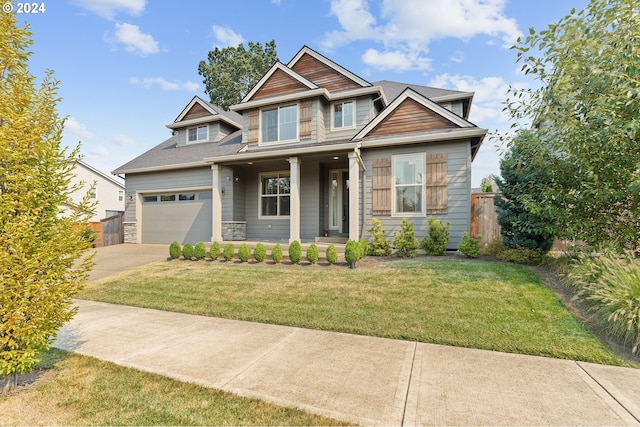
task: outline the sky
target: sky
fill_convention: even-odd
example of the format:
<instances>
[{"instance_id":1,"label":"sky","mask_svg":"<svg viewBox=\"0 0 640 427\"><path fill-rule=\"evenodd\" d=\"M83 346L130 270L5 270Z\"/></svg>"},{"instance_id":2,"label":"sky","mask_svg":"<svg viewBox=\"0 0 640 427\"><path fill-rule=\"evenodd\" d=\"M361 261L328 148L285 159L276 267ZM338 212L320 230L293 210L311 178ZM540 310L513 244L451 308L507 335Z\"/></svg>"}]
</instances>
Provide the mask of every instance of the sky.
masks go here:
<instances>
[{"instance_id":1,"label":"sky","mask_svg":"<svg viewBox=\"0 0 640 427\"><path fill-rule=\"evenodd\" d=\"M492 132L507 132L511 123L502 111L509 86L520 88L535 87L537 82L521 73L511 46L532 27L539 31L568 14L572 8L583 9L589 0L246 0L220 1L174 0L50 0L38 2L38 13L17 13L19 26L29 22L34 40L29 70L40 82L47 69L60 81L58 112L66 121L62 144L73 147L80 142L85 162L107 174L170 137L167 124L172 123L194 96L209 100L197 68L211 50L251 42L275 41L280 62L287 63L305 44L368 81L388 80L464 91L475 92L470 117L471 122ZM499 173L499 159L502 147L489 134L472 165L472 187L479 187L483 177Z\"/></svg>"}]
</instances>

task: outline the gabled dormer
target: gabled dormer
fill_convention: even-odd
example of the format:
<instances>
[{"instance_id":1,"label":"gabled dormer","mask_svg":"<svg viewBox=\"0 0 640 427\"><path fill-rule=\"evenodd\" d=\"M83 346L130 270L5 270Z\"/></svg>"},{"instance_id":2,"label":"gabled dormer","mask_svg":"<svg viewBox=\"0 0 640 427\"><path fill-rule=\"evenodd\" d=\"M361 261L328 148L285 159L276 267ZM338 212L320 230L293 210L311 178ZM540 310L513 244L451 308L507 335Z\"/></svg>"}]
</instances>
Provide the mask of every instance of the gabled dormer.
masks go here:
<instances>
[{"instance_id":1,"label":"gabled dormer","mask_svg":"<svg viewBox=\"0 0 640 427\"><path fill-rule=\"evenodd\" d=\"M203 100L197 96L194 97L178 116L172 124L165 125L177 135L177 141L176 145L179 147L194 144L218 142L230 134L242 128L242 116L234 112L227 112L214 105Z\"/></svg>"}]
</instances>

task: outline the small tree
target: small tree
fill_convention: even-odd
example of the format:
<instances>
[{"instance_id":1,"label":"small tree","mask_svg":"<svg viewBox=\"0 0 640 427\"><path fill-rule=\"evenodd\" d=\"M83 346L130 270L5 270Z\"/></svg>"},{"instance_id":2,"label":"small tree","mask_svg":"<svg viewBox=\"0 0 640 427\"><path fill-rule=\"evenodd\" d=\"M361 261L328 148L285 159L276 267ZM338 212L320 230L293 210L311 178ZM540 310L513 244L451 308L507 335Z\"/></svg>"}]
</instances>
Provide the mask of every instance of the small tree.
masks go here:
<instances>
[{"instance_id":1,"label":"small tree","mask_svg":"<svg viewBox=\"0 0 640 427\"><path fill-rule=\"evenodd\" d=\"M234 255L235 249L234 245L231 243L229 243L224 246L223 251L223 257L226 262L228 262L232 260Z\"/></svg>"},{"instance_id":2,"label":"small tree","mask_svg":"<svg viewBox=\"0 0 640 427\"><path fill-rule=\"evenodd\" d=\"M394 237L393 244L396 249L396 254L404 258L409 257L417 257L417 250L419 247L419 243L416 237L416 234L414 230L414 224L403 217L400 232L394 232Z\"/></svg>"},{"instance_id":3,"label":"small tree","mask_svg":"<svg viewBox=\"0 0 640 427\"><path fill-rule=\"evenodd\" d=\"M271 251L271 255L273 262L277 264L281 262L282 262L283 256L283 252L280 244L276 244L272 249Z\"/></svg>"},{"instance_id":4,"label":"small tree","mask_svg":"<svg viewBox=\"0 0 640 427\"><path fill-rule=\"evenodd\" d=\"M260 263L264 261L266 257L266 248L264 244L260 243L258 243L254 249L253 254L254 259L258 262Z\"/></svg>"},{"instance_id":5,"label":"small tree","mask_svg":"<svg viewBox=\"0 0 640 427\"><path fill-rule=\"evenodd\" d=\"M212 260L217 260L220 254L220 246L219 242L213 242L210 248L209 255Z\"/></svg>"},{"instance_id":6,"label":"small tree","mask_svg":"<svg viewBox=\"0 0 640 427\"><path fill-rule=\"evenodd\" d=\"M241 262L248 262L249 259L251 255L251 251L249 245L245 243L244 243L242 244L241 244L238 250L238 257Z\"/></svg>"},{"instance_id":7,"label":"small tree","mask_svg":"<svg viewBox=\"0 0 640 427\"><path fill-rule=\"evenodd\" d=\"M311 244L308 248L306 253L306 257L308 261L312 264L316 264L318 262L319 256L319 250L316 244Z\"/></svg>"},{"instance_id":8,"label":"small tree","mask_svg":"<svg viewBox=\"0 0 640 427\"><path fill-rule=\"evenodd\" d=\"M376 218L372 218L372 228L367 231L372 235L372 239L368 247L368 254L375 256L389 256L392 252L391 244L386 240L385 232L382 227L381 221Z\"/></svg>"},{"instance_id":9,"label":"small tree","mask_svg":"<svg viewBox=\"0 0 640 427\"><path fill-rule=\"evenodd\" d=\"M421 244L422 249L426 252L427 255L431 255L442 256L446 254L446 246L449 241L449 234L448 230L450 227L450 223L445 224L440 220L436 220L432 218L429 218L428 223L427 237L422 239Z\"/></svg>"},{"instance_id":10,"label":"small tree","mask_svg":"<svg viewBox=\"0 0 640 427\"><path fill-rule=\"evenodd\" d=\"M301 260L302 256L302 250L300 242L296 240L294 240L289 246L288 252L290 261L294 264L298 264Z\"/></svg>"},{"instance_id":11,"label":"small tree","mask_svg":"<svg viewBox=\"0 0 640 427\"><path fill-rule=\"evenodd\" d=\"M336 263L338 259L338 256L336 248L334 244L330 244L327 249L326 252L326 258L328 263L332 265Z\"/></svg>"},{"instance_id":12,"label":"small tree","mask_svg":"<svg viewBox=\"0 0 640 427\"><path fill-rule=\"evenodd\" d=\"M181 255L182 252L180 244L176 241L175 241L170 244L169 252L172 259L178 259Z\"/></svg>"},{"instance_id":13,"label":"small tree","mask_svg":"<svg viewBox=\"0 0 640 427\"><path fill-rule=\"evenodd\" d=\"M207 252L206 249L204 242L197 242L194 248L194 257L198 260L203 260L205 257Z\"/></svg>"}]
</instances>

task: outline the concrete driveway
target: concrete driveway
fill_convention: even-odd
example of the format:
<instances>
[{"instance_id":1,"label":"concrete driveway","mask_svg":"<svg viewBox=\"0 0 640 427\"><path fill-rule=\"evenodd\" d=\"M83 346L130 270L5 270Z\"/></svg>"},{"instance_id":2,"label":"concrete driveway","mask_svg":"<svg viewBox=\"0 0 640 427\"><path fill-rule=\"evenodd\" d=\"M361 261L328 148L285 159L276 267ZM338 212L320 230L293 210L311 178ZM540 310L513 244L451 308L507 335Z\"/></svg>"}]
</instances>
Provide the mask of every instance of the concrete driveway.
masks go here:
<instances>
[{"instance_id":1,"label":"concrete driveway","mask_svg":"<svg viewBox=\"0 0 640 427\"><path fill-rule=\"evenodd\" d=\"M89 281L99 280L114 274L154 262L165 261L169 256L169 245L159 244L121 244L97 248L94 250L96 254L94 260L96 264L92 270L89 277Z\"/></svg>"}]
</instances>

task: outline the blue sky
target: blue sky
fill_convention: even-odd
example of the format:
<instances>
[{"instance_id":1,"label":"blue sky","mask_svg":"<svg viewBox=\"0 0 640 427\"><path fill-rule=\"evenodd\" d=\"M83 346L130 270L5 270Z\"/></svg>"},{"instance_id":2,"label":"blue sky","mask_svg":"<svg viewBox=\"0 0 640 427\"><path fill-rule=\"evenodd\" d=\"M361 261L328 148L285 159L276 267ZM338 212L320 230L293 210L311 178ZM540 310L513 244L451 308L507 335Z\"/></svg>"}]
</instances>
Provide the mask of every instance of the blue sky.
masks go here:
<instances>
[{"instance_id":1,"label":"blue sky","mask_svg":"<svg viewBox=\"0 0 640 427\"><path fill-rule=\"evenodd\" d=\"M531 87L536 84L521 73L510 46L531 27L540 30L564 16L574 7L579 10L586 6L587 0L244 0L226 1L166 0L44 0L45 13L18 15L19 23L30 22L34 40L29 70L40 80L48 68L60 82L59 114L67 119L63 142L71 147L81 141L85 162L107 173L168 138L171 132L165 126L174 120L195 94L208 101L197 66L214 47L236 46L240 43L276 41L279 60L287 62L306 44L368 81L389 80L475 92L470 120L479 126L494 131L507 131L510 123L501 111L508 86ZM473 164L472 184L477 187L483 177L499 171L499 150L492 138L487 138Z\"/></svg>"}]
</instances>

